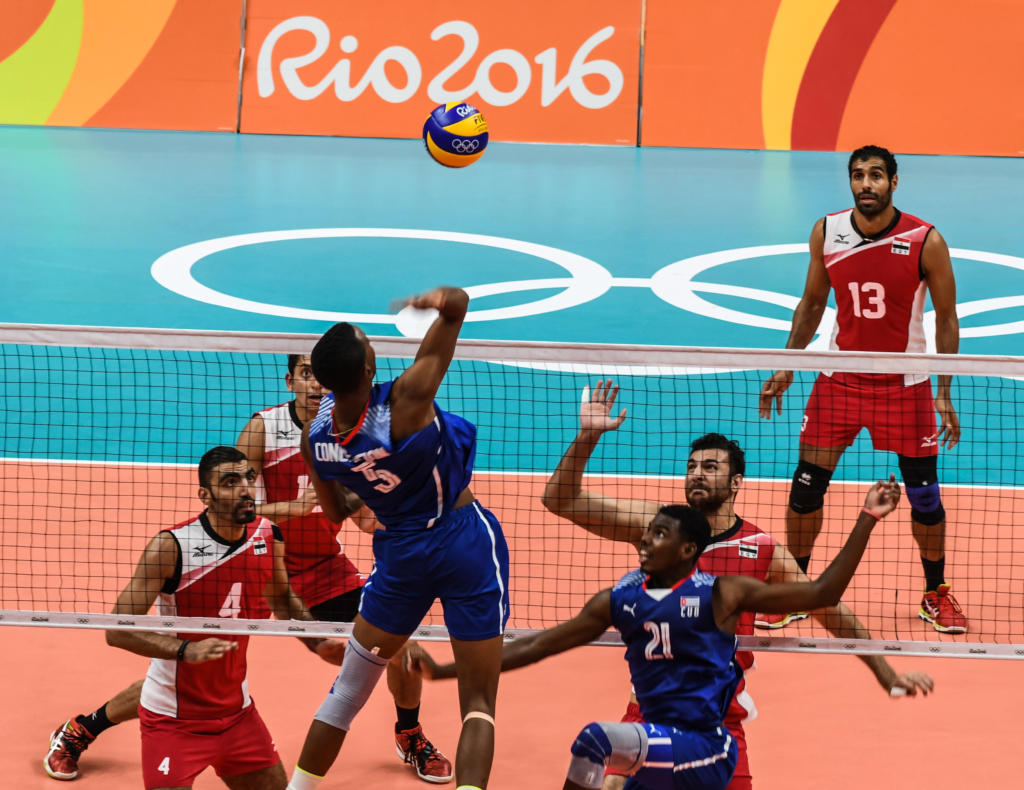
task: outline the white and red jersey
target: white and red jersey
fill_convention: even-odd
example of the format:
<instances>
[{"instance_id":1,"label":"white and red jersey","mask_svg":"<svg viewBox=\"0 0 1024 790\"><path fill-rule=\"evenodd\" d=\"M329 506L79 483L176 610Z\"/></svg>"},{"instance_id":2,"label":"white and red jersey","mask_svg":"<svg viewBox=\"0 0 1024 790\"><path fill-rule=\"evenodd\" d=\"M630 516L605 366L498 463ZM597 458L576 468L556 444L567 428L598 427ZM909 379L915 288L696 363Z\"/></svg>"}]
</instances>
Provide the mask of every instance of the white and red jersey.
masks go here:
<instances>
[{"instance_id":1,"label":"white and red jersey","mask_svg":"<svg viewBox=\"0 0 1024 790\"><path fill-rule=\"evenodd\" d=\"M240 618L258 618L266 615L265 590L273 575L275 527L269 520L260 517L247 526L240 540L229 544L212 529L205 513L168 531L178 544L180 556L175 576L167 581L157 599L157 613L162 616ZM152 658L141 693L141 706L154 713L184 719L209 719L227 717L251 705L248 688L246 656L248 636L217 635L238 643L238 648L220 659L196 664ZM178 638L199 641L212 635L179 633Z\"/></svg>"},{"instance_id":2,"label":"white and red jersey","mask_svg":"<svg viewBox=\"0 0 1024 790\"><path fill-rule=\"evenodd\" d=\"M698 560L698 569L716 576L732 575L752 577L763 581L767 579L777 543L775 539L750 522L737 517L736 522L731 528L713 537L715 541L706 547ZM745 689L745 679L741 679L739 686L727 712L724 723L728 726L734 723L754 718L757 712L752 699ZM755 613L743 612L738 619L735 634L740 635L753 635ZM745 672L754 665L754 657L752 651L737 651L736 659Z\"/></svg>"},{"instance_id":3,"label":"white and red jersey","mask_svg":"<svg viewBox=\"0 0 1024 790\"><path fill-rule=\"evenodd\" d=\"M835 293L837 320L829 347L836 350L898 352L924 352L926 348L923 319L926 288L920 261L924 243L933 226L911 215L897 211L890 227L875 237L863 236L856 226L852 209L825 216L824 227L824 262L827 274ZM910 375L902 377L905 385L918 383L928 377ZM901 378L867 374L867 378L875 381Z\"/></svg>"},{"instance_id":4,"label":"white and red jersey","mask_svg":"<svg viewBox=\"0 0 1024 790\"><path fill-rule=\"evenodd\" d=\"M310 514L285 520L279 525L285 540L285 563L294 592L310 607L360 587L362 581L355 566L345 555L338 539L339 525L333 524L318 506ZM293 401L258 411L264 423L264 455L262 478L265 502L294 501L310 484L309 473L300 451L301 425Z\"/></svg>"}]
</instances>

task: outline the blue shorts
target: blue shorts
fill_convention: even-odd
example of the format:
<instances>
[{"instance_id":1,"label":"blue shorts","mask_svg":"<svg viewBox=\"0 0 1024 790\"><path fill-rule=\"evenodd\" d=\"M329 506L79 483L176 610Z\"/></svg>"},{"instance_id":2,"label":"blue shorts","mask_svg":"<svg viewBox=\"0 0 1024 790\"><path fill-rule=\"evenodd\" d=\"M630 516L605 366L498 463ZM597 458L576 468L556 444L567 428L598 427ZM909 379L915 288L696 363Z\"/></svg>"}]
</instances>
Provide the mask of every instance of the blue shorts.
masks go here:
<instances>
[{"instance_id":1,"label":"blue shorts","mask_svg":"<svg viewBox=\"0 0 1024 790\"><path fill-rule=\"evenodd\" d=\"M738 745L725 726L709 731L681 730L671 725L643 724L648 737L648 754L643 766L626 781L625 790L722 790L729 784L737 763Z\"/></svg>"},{"instance_id":2,"label":"blue shorts","mask_svg":"<svg viewBox=\"0 0 1024 790\"><path fill-rule=\"evenodd\" d=\"M387 632L400 635L411 634L419 625L436 599L441 599L445 623L452 638L468 641L478 641L502 635L509 616L509 554L501 527L494 515L474 501L448 514L430 528L412 532L376 530L373 540L375 565L363 588L359 611L367 622Z\"/></svg>"}]
</instances>

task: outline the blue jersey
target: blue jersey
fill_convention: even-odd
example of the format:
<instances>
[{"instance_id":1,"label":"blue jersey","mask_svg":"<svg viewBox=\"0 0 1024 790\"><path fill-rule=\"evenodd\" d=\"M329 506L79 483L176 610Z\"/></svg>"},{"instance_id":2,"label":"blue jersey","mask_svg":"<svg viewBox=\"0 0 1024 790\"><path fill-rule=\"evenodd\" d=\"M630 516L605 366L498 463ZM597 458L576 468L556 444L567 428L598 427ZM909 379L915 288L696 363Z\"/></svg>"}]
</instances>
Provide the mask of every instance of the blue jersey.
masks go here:
<instances>
[{"instance_id":1,"label":"blue jersey","mask_svg":"<svg viewBox=\"0 0 1024 790\"><path fill-rule=\"evenodd\" d=\"M688 729L707 730L721 725L742 674L742 669L735 660L736 637L720 630L714 620L712 597L716 577L695 569L690 576L668 589L648 589L643 571L633 571L622 578L611 591L611 618L627 646L626 655L636 696L645 721Z\"/></svg>"},{"instance_id":2,"label":"blue jersey","mask_svg":"<svg viewBox=\"0 0 1024 790\"><path fill-rule=\"evenodd\" d=\"M331 394L322 398L318 412L310 426L309 439L315 470L321 479L335 479L359 496L388 530L407 531L429 528L453 509L462 491L469 486L475 454L476 427L464 418L444 411L434 404L435 417L431 424L394 445L391 438L391 406L389 398L393 381L373 386L367 406L360 421L344 440L337 437L333 421L334 398Z\"/></svg>"}]
</instances>

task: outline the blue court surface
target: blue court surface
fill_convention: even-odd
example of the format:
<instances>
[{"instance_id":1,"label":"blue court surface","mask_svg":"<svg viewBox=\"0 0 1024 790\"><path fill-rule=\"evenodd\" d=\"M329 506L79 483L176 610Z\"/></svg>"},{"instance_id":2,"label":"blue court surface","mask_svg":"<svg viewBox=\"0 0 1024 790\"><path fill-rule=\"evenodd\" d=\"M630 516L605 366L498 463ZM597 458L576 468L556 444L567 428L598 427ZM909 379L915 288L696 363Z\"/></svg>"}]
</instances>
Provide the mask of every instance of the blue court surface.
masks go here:
<instances>
[{"instance_id":1,"label":"blue court surface","mask_svg":"<svg viewBox=\"0 0 1024 790\"><path fill-rule=\"evenodd\" d=\"M42 128L0 127L0 233L2 322L318 333L336 320L354 320L372 335L400 335L391 301L441 283L465 286L474 295L464 338L781 348L806 274L806 238L817 217L850 205L845 154L494 144L480 162L464 170L447 170L430 161L420 141ZM1024 212L1024 159L901 156L896 205L936 224L953 250L964 353L1019 355L1024 327L1024 241L1018 223ZM781 479L791 475L803 395L794 388L790 412L772 424L756 420L753 403L760 379L690 388L685 402L651 393L640 377L624 380L624 403L653 423L665 418L665 447L684 445L694 432L714 428L739 436L756 461L750 474ZM518 431L518 445L481 443L480 469L546 472L556 463L574 427L574 407L560 408L589 379L581 374L540 395L518 417L478 415L451 387L443 395L449 408L468 410L489 440ZM949 482L1021 484L1013 464L975 464L995 442L1024 438L1018 382L1007 383L996 404L962 411L966 439L942 473ZM138 424L148 441L130 446L151 461L187 461L213 436L201 436L205 421L176 413L173 429L157 405ZM6 457L96 457L109 407L97 400L97 415L80 419L91 430L7 440ZM522 438L538 402L556 402L545 414L556 434L533 447ZM5 386L6 413L30 411L52 375L35 388ZM210 380L191 414L238 411L242 404L225 403L218 381ZM632 470L642 474L678 474L674 453L667 451ZM46 351L33 363L72 376L72 363ZM611 451L591 469L623 472ZM715 401L724 390L751 393L730 404ZM271 392L254 394L256 408L280 390L275 373ZM174 429L177 440L158 442L158 432ZM978 432L972 419L1006 432ZM673 422L684 406L694 419ZM140 373L126 357L123 373ZM239 418L224 415L232 433ZM877 473L860 466L856 478ZM96 385L85 373L77 384Z\"/></svg>"}]
</instances>

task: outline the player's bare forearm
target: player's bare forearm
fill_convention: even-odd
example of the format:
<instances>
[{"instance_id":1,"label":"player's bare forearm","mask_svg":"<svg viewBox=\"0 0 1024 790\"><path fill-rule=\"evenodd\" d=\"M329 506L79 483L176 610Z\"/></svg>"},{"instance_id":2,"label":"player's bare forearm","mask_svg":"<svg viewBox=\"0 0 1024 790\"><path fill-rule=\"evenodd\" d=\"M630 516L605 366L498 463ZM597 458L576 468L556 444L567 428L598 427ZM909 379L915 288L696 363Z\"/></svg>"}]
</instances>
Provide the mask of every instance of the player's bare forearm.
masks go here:
<instances>
[{"instance_id":1,"label":"player's bare forearm","mask_svg":"<svg viewBox=\"0 0 1024 790\"><path fill-rule=\"evenodd\" d=\"M827 301L805 296L798 305L793 314L791 330L784 348L791 349L804 349L811 342L820 323Z\"/></svg>"},{"instance_id":2,"label":"player's bare forearm","mask_svg":"<svg viewBox=\"0 0 1024 790\"><path fill-rule=\"evenodd\" d=\"M832 636L842 639L871 639L871 633L845 604L841 602L837 605L813 611L813 615L826 629ZM858 655L859 659L872 671L881 686L888 691L892 687L898 675L884 657L875 655Z\"/></svg>"},{"instance_id":3,"label":"player's bare forearm","mask_svg":"<svg viewBox=\"0 0 1024 790\"><path fill-rule=\"evenodd\" d=\"M572 520L573 506L582 491L582 480L584 469L600 438L600 434L581 432L572 442L546 483L542 498L542 503L551 513Z\"/></svg>"},{"instance_id":4,"label":"player's bare forearm","mask_svg":"<svg viewBox=\"0 0 1024 790\"><path fill-rule=\"evenodd\" d=\"M146 657L172 660L177 658L177 654L183 642L181 638L150 632L107 630L106 635L107 644Z\"/></svg>"}]
</instances>

